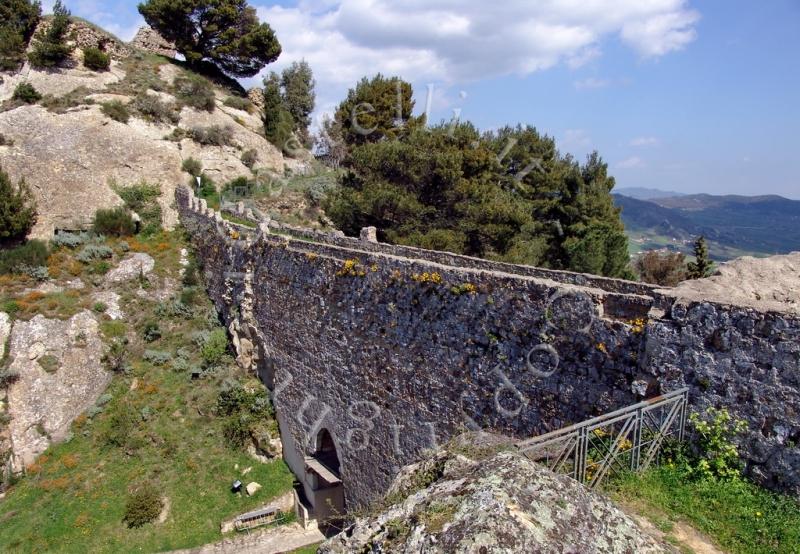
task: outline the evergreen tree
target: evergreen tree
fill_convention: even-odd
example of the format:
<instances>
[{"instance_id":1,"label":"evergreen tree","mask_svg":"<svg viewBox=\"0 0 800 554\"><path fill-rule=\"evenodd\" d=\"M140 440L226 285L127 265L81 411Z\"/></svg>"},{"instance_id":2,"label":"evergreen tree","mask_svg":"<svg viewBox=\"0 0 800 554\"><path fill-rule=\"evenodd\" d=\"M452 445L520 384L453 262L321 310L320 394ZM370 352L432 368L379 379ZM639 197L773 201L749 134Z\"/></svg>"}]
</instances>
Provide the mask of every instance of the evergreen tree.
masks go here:
<instances>
[{"instance_id":1,"label":"evergreen tree","mask_svg":"<svg viewBox=\"0 0 800 554\"><path fill-rule=\"evenodd\" d=\"M262 115L264 126L265 137L275 146L283 151L287 150L287 143L291 140L294 123L291 115L285 107L281 93L280 82L280 77L274 72L272 72L264 81L264 107Z\"/></svg>"},{"instance_id":2,"label":"evergreen tree","mask_svg":"<svg viewBox=\"0 0 800 554\"><path fill-rule=\"evenodd\" d=\"M41 14L41 5L39 1L23 0L1 0L0 5L0 70L15 70L24 60L24 51L40 20Z\"/></svg>"},{"instance_id":3,"label":"evergreen tree","mask_svg":"<svg viewBox=\"0 0 800 554\"><path fill-rule=\"evenodd\" d=\"M411 85L397 77L386 78L379 74L371 79L363 78L354 89L350 89L347 97L337 108L335 117L341 127L343 137L347 145L357 145L379 141L385 138L393 139L405 136L424 123L424 116L414 117L412 113L414 108L413 93Z\"/></svg>"},{"instance_id":4,"label":"evergreen tree","mask_svg":"<svg viewBox=\"0 0 800 554\"><path fill-rule=\"evenodd\" d=\"M309 138L308 129L311 123L311 115L315 106L315 83L312 71L308 63L304 60L300 62L293 62L290 67L284 69L281 76L282 97L284 106L291 115L295 125L295 130L303 142L307 143Z\"/></svg>"},{"instance_id":5,"label":"evergreen tree","mask_svg":"<svg viewBox=\"0 0 800 554\"><path fill-rule=\"evenodd\" d=\"M68 30L70 23L70 12L60 0L56 0L53 10L53 16L50 21L50 25L44 35L34 39L33 51L29 55L29 60L34 67L56 67L65 61L75 48L67 44L68 38Z\"/></svg>"},{"instance_id":6,"label":"evergreen tree","mask_svg":"<svg viewBox=\"0 0 800 554\"><path fill-rule=\"evenodd\" d=\"M281 52L281 47L271 27L266 23L260 23L255 9L247 4L246 0L148 0L138 6L139 11L149 25L167 39L174 42L177 49L191 66L202 69L204 62L209 62L228 75L236 77L250 77L256 74L266 65L276 60Z\"/></svg>"},{"instance_id":7,"label":"evergreen tree","mask_svg":"<svg viewBox=\"0 0 800 554\"><path fill-rule=\"evenodd\" d=\"M688 279L701 279L709 276L714 263L709 258L707 243L703 235L700 235L694 244L694 251L695 261L688 264Z\"/></svg>"},{"instance_id":8,"label":"evergreen tree","mask_svg":"<svg viewBox=\"0 0 800 554\"><path fill-rule=\"evenodd\" d=\"M0 244L6 244L18 242L24 239L36 222L36 208L34 199L28 186L21 180L16 187L13 186L7 173L0 168Z\"/></svg>"}]
</instances>

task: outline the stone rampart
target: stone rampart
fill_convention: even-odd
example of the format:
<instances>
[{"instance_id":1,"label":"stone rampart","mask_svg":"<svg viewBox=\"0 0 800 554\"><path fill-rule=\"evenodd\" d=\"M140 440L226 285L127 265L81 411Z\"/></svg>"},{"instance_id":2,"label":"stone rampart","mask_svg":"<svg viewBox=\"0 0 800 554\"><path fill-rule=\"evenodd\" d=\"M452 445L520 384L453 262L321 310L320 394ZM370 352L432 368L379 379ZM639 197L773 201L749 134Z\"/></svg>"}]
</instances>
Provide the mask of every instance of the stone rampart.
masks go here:
<instances>
[{"instance_id":1,"label":"stone rampart","mask_svg":"<svg viewBox=\"0 0 800 554\"><path fill-rule=\"evenodd\" d=\"M457 255L375 243L366 232L363 241L263 222L255 229L227 222L184 187L177 190L177 206L202 261L209 292L238 345L250 345L247 358L272 389L288 464L299 477L308 471L307 457L318 451L326 430L334 443L348 507L363 505L384 493L399 468L418 459L421 453L468 427L525 438L688 385L693 408L725 407L749 424L741 445L749 474L768 486L800 494L800 343L800 321L797 316L707 302L686 302L638 283L484 261Z\"/></svg>"}]
</instances>

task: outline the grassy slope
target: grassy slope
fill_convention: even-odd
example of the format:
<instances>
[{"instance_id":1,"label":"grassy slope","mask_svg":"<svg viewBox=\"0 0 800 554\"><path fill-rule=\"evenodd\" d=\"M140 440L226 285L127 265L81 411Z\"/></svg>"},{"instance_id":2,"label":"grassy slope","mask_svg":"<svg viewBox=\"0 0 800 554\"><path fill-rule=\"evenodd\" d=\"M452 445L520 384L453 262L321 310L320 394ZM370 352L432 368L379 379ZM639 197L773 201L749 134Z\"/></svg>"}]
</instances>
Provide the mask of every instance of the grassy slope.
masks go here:
<instances>
[{"instance_id":1,"label":"grassy slope","mask_svg":"<svg viewBox=\"0 0 800 554\"><path fill-rule=\"evenodd\" d=\"M158 301L136 295L137 282L117 290L122 296L121 306L128 316L123 323L106 321L101 324L107 336L127 334L131 339L132 372L116 376L107 392L113 397L94 418L80 417L73 426L73 438L69 442L49 449L0 503L0 552L151 552L199 545L218 539L221 520L254 508L291 489L292 476L281 460L263 466L241 451L228 448L222 435L223 418L215 416L216 401L222 382L232 378L256 388L262 385L244 374L229 357L212 376L192 382L187 372L143 362L142 355L146 348L175 353L179 347L190 350L192 363L199 363L199 349L192 340L192 332L211 329L209 300L200 289L195 296L192 319L157 316ZM129 530L122 522L127 493L145 479L157 483L172 505L166 522ZM70 279L78 271L89 287L78 297L49 295L24 304L16 316L29 318L52 299L53 315L69 317L91 292L91 266L74 265L71 251L63 250L51 258L51 271ZM132 250L148 252L156 259L156 275L178 280L179 249L185 245L179 233L165 234L146 240L129 240ZM104 438L113 414L127 410L136 414L138 423L125 447L110 446ZM253 498L231 494L228 487L235 478L262 483L264 488ZM147 320L157 320L164 336L151 344L140 338ZM6 304L20 301L20 287L11 287L7 281L2 291ZM245 478L234 467L254 467ZM116 241L109 242L118 251L115 260L122 254ZM145 420L141 415L143 410L151 415ZM67 298L67 305L54 300Z\"/></svg>"},{"instance_id":2,"label":"grassy slope","mask_svg":"<svg viewBox=\"0 0 800 554\"><path fill-rule=\"evenodd\" d=\"M641 507L644 514L663 531L669 532L673 521L686 520L697 529L705 533L721 546L726 552L746 554L800 553L800 504L788 497L777 495L744 481L694 481L686 478L678 469L663 466L651 470L641 475L629 475L617 482L612 496L628 505L633 503ZM661 517L663 513L666 517L666 521Z\"/></svg>"}]
</instances>

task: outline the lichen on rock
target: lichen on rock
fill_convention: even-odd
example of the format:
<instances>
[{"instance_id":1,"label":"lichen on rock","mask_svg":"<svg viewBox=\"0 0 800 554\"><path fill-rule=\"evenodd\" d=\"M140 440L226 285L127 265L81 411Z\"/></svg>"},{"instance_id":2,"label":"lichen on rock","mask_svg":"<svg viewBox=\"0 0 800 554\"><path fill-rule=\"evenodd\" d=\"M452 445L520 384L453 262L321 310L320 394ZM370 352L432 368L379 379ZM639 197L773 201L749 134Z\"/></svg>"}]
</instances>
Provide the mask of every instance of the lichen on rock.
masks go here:
<instances>
[{"instance_id":1,"label":"lichen on rock","mask_svg":"<svg viewBox=\"0 0 800 554\"><path fill-rule=\"evenodd\" d=\"M468 552L472 553L565 552L641 553L674 552L673 548L650 535L609 500L565 476L555 474L513 451L503 451L479 462L460 453L442 450L427 460L407 468L397 477L388 498L395 501L379 513L357 518L354 524L322 545L319 552L329 554L356 552L441 553ZM412 485L427 484L418 490Z\"/></svg>"}]
</instances>

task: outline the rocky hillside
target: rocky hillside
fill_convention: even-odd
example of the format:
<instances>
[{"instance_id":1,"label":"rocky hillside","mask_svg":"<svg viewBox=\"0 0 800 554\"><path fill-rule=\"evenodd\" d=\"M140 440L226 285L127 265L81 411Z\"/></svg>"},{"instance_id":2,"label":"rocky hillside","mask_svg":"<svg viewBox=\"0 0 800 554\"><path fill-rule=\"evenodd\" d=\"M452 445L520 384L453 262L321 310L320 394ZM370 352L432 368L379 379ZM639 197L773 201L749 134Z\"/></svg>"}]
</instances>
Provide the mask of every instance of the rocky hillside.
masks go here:
<instances>
[{"instance_id":1,"label":"rocky hillside","mask_svg":"<svg viewBox=\"0 0 800 554\"><path fill-rule=\"evenodd\" d=\"M176 61L139 47L146 47L164 53L170 52L148 33L140 33L131 45L120 44L117 39L86 23L75 21L72 27L76 49L69 67L39 72L26 64L18 73L0 75L0 165L15 179L25 178L35 194L39 208L39 220L31 235L37 238L51 237L55 230L84 228L98 209L122 204L114 189L145 181L162 187L161 203L165 227L172 228L178 220L171 206L175 186L189 178L181 169L183 161L191 157L201 162L205 174L219 185L258 169L282 175L287 168L301 169L305 162L286 158L264 138L258 110L243 92L193 74ZM94 71L83 66L82 47L100 46L113 57L108 71ZM20 83L30 83L43 98L30 104L11 98Z\"/></svg>"}]
</instances>

